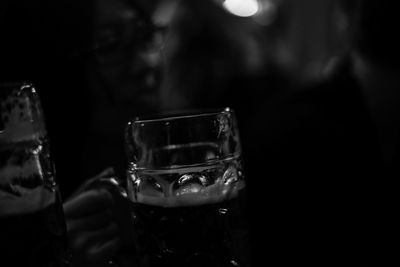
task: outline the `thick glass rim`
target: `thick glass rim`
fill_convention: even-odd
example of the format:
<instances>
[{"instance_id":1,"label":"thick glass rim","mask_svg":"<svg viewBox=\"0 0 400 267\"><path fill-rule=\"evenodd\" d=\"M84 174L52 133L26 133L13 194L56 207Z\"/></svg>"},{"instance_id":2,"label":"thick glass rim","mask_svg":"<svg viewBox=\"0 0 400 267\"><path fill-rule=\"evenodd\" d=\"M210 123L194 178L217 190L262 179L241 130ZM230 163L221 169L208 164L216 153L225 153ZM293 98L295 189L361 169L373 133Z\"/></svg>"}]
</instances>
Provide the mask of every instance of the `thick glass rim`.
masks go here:
<instances>
[{"instance_id":1,"label":"thick glass rim","mask_svg":"<svg viewBox=\"0 0 400 267\"><path fill-rule=\"evenodd\" d=\"M23 81L16 81L0 82L0 96L2 95L6 96L16 91L19 93L24 90L29 89L27 90L32 90L35 94L36 92L35 87L33 83L31 82L26 81L22 80Z\"/></svg>"},{"instance_id":2,"label":"thick glass rim","mask_svg":"<svg viewBox=\"0 0 400 267\"><path fill-rule=\"evenodd\" d=\"M152 123L170 121L180 120L185 119L205 117L210 117L225 113L233 113L233 109L229 107L224 108L204 109L193 109L179 110L144 116L140 116L133 118L135 119L130 120L128 124Z\"/></svg>"}]
</instances>

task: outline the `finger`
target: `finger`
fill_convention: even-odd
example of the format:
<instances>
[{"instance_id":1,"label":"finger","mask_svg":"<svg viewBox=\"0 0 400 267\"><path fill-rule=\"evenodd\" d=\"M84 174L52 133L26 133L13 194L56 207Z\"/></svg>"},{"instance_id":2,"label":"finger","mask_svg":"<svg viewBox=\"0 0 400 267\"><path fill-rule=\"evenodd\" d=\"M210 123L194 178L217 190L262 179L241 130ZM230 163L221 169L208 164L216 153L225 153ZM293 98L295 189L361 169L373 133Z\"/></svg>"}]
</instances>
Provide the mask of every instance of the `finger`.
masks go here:
<instances>
[{"instance_id":1,"label":"finger","mask_svg":"<svg viewBox=\"0 0 400 267\"><path fill-rule=\"evenodd\" d=\"M101 244L97 245L91 248L86 251L84 251L79 254L74 254L72 262L74 263L73 266L80 266L84 267L91 266L101 267L102 266L106 267L115 265L110 265L110 262L118 250L122 243L117 239L112 239Z\"/></svg>"},{"instance_id":2,"label":"finger","mask_svg":"<svg viewBox=\"0 0 400 267\"><path fill-rule=\"evenodd\" d=\"M101 174L96 175L96 177L107 177L114 176L115 174L114 168L113 167L109 167L107 168L100 173Z\"/></svg>"},{"instance_id":3,"label":"finger","mask_svg":"<svg viewBox=\"0 0 400 267\"><path fill-rule=\"evenodd\" d=\"M91 185L97 181L102 178L105 178L115 176L115 172L113 168L111 167L109 167L107 168L97 175L87 180L82 184L80 185L78 189L76 189L72 195L73 196L79 195L80 194L85 191L88 191L88 187L89 189Z\"/></svg>"},{"instance_id":4,"label":"finger","mask_svg":"<svg viewBox=\"0 0 400 267\"><path fill-rule=\"evenodd\" d=\"M70 245L73 251L79 254L86 253L93 247L108 241L112 239L118 238L118 226L114 223L110 223L107 227L94 231L77 233L76 235L70 236Z\"/></svg>"},{"instance_id":5,"label":"finger","mask_svg":"<svg viewBox=\"0 0 400 267\"><path fill-rule=\"evenodd\" d=\"M71 233L82 231L92 231L100 229L105 227L109 224L110 224L113 219L113 214L111 210L107 209L107 210L87 216L87 217L71 219L67 219L66 221L67 227L68 232Z\"/></svg>"},{"instance_id":6,"label":"finger","mask_svg":"<svg viewBox=\"0 0 400 267\"><path fill-rule=\"evenodd\" d=\"M84 192L65 202L63 206L65 215L66 217L75 218L84 217L98 212L106 209L112 207L113 203L113 198L111 193L104 189L99 190L91 190Z\"/></svg>"},{"instance_id":7,"label":"finger","mask_svg":"<svg viewBox=\"0 0 400 267\"><path fill-rule=\"evenodd\" d=\"M110 260L116 253L118 249L121 245L121 241L119 238L115 238L96 246L95 246L88 250L88 252L87 257L95 262L101 262Z\"/></svg>"}]
</instances>

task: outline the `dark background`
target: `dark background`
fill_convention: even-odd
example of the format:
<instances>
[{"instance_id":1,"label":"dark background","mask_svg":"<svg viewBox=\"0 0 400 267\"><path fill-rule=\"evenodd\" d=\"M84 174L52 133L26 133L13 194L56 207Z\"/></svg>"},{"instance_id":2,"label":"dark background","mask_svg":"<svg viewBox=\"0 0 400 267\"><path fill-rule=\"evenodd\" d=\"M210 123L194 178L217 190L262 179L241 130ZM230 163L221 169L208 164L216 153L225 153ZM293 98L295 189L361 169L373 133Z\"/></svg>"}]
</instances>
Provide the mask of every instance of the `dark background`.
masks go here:
<instances>
[{"instance_id":1,"label":"dark background","mask_svg":"<svg viewBox=\"0 0 400 267\"><path fill-rule=\"evenodd\" d=\"M242 18L231 14L216 4L219 1L182 1L178 17L173 23L174 32L170 38L176 47L165 53L170 66L165 76L167 85L160 89L160 94L167 104L165 109L176 107L180 108L233 106L237 111L240 123L245 125L251 112L241 109L251 109L276 94L298 85L317 81L321 75L321 70L331 56L343 52L343 45L332 24L332 0L306 0L300 1L288 0L261 1L265 9L258 16ZM58 178L63 195L67 196L78 184L89 176L97 174L94 170L84 172L80 154L85 141L91 104L90 85L85 70L87 66L84 52L90 48L94 28L93 21L94 3L90 1L4 0L0 7L0 30L1 34L0 51L1 67L0 80L4 82L26 80L35 84L42 100ZM150 15L161 1L140 1ZM185 96L187 101L183 103L173 99L170 87Z\"/></svg>"},{"instance_id":2,"label":"dark background","mask_svg":"<svg viewBox=\"0 0 400 267\"><path fill-rule=\"evenodd\" d=\"M279 106L280 113L274 117L271 107L279 105L281 97L322 82L336 58L346 55L349 43L357 43L360 52L369 55L374 62L383 63L396 62L399 49L391 42L394 32L391 28L386 31L374 26L358 29L371 39L357 39L348 31L353 21L346 21L341 13L337 12L334 0L259 0L263 7L256 16L238 17L221 7L221 0L183 1L177 6L175 16L168 24L171 30L165 51L165 66L162 86L158 89L159 105L153 112L175 109L231 106L237 113L242 140L245 166L250 195L250 209L257 257L262 262L273 262L277 266L301 262L319 266L327 264L367 266L370 258L380 260L381 254L373 254L392 232L386 228L385 211L391 206L379 199L387 191L374 189L383 187L383 171L367 172L379 161L369 157L369 140L364 133L369 131L352 122L359 120L357 106L346 92L336 94L343 84L339 83L331 87L314 87L325 91L318 91L300 101L300 113L296 113L299 106ZM93 23L94 1L3 0L0 5L0 82L27 80L35 84L42 100L58 179L63 197L67 198L82 182L112 164L116 167L118 176L124 176L125 158L122 139L96 139L100 148L113 140L119 149L102 151L102 162L85 154L86 143L94 137L89 130L95 100L88 71L87 51L91 49L95 27ZM396 25L396 8L387 16L379 7L388 7L370 1L369 12L360 19L368 26L370 21L384 21L390 25ZM285 143L272 152L268 132L274 124L279 131L287 124L303 131L281 136L276 140ZM138 1L151 18L160 3L173 3L173 1L144 1ZM338 166L334 164L342 160L345 164ZM347 206L346 200L355 200ZM351 261L346 261L346 256L352 257ZM345 85L351 87L345 79Z\"/></svg>"}]
</instances>

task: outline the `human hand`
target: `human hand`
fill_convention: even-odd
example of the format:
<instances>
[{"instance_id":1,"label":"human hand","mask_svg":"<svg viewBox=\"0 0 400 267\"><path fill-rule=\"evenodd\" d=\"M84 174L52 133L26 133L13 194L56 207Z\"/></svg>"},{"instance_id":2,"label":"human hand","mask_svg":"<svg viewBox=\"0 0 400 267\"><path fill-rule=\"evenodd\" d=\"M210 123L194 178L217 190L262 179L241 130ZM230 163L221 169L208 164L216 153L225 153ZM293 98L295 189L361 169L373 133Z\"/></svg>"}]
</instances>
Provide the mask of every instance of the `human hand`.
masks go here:
<instances>
[{"instance_id":1,"label":"human hand","mask_svg":"<svg viewBox=\"0 0 400 267\"><path fill-rule=\"evenodd\" d=\"M69 199L64 204L64 210L68 233L68 240L72 255L71 262L73 267L86 266L84 267L94 266L98 267L105 266L109 266L108 262L115 254L121 245L121 240L118 234L118 225L113 215L114 200L112 195L108 190L101 188L90 188L91 182L99 178L113 176L113 169L108 169L85 184Z\"/></svg>"}]
</instances>

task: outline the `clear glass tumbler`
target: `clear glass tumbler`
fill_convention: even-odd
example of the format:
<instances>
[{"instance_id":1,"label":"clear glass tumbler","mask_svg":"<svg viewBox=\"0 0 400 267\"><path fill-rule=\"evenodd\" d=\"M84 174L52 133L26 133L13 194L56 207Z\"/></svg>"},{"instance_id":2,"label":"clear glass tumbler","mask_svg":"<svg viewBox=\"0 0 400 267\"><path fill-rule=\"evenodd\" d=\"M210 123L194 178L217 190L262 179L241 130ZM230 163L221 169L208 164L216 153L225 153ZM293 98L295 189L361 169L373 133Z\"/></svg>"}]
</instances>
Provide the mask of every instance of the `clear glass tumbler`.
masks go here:
<instances>
[{"instance_id":1,"label":"clear glass tumbler","mask_svg":"<svg viewBox=\"0 0 400 267\"><path fill-rule=\"evenodd\" d=\"M244 266L250 266L248 226L245 211L245 182L242 164L240 138L234 113L229 107L221 110L197 112L150 118L138 118L128 123L126 134L126 142L129 165L128 169L127 190L137 241L137 249L141 266Z\"/></svg>"},{"instance_id":2,"label":"clear glass tumbler","mask_svg":"<svg viewBox=\"0 0 400 267\"><path fill-rule=\"evenodd\" d=\"M55 179L53 162L50 157L49 145L40 101L33 85L26 83L11 83L7 84L0 84L0 217L0 241L1 261L11 266L66 266L66 230L60 195Z\"/></svg>"}]
</instances>

